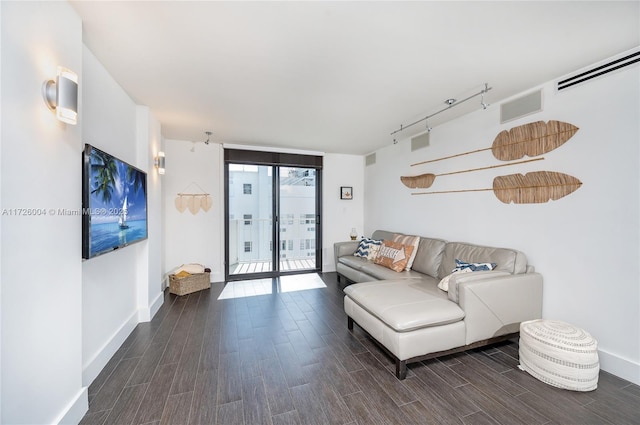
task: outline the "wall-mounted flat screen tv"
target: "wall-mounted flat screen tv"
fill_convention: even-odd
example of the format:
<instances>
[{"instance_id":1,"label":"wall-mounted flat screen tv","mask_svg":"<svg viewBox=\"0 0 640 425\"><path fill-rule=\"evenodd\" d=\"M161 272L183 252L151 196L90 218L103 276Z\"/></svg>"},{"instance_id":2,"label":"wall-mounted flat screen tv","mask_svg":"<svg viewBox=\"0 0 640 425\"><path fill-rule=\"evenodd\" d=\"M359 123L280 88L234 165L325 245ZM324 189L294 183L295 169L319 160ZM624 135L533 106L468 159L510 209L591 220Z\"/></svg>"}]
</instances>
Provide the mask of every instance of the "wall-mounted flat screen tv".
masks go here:
<instances>
[{"instance_id":1,"label":"wall-mounted flat screen tv","mask_svg":"<svg viewBox=\"0 0 640 425\"><path fill-rule=\"evenodd\" d=\"M82 229L82 255L85 260L123 247L148 238L147 213L147 174L139 169L89 144L85 144L83 154Z\"/></svg>"}]
</instances>

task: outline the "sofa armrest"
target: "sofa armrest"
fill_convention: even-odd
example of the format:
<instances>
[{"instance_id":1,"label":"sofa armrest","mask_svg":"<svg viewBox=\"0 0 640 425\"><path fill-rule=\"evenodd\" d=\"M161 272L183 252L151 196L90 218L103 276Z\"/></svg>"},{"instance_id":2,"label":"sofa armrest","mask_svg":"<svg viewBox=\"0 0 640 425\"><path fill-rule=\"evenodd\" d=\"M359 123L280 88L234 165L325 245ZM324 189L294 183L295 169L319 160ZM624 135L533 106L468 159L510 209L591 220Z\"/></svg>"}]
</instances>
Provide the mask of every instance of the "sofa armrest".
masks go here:
<instances>
[{"instance_id":1,"label":"sofa armrest","mask_svg":"<svg viewBox=\"0 0 640 425\"><path fill-rule=\"evenodd\" d=\"M459 286L468 282L498 278L496 277L512 276L511 273L504 271L497 271L479 271L468 273L454 274L450 276L448 291L448 299L457 303L459 302Z\"/></svg>"},{"instance_id":2,"label":"sofa armrest","mask_svg":"<svg viewBox=\"0 0 640 425\"><path fill-rule=\"evenodd\" d=\"M344 242L338 242L334 243L334 256L335 264L338 265L338 258L342 256L353 255L359 245L359 241L346 241Z\"/></svg>"},{"instance_id":3,"label":"sofa armrest","mask_svg":"<svg viewBox=\"0 0 640 425\"><path fill-rule=\"evenodd\" d=\"M466 339L467 344L510 333L519 332L519 324L524 321L542 318L542 301L543 279L539 273L518 274L477 279L458 283L459 306L465 311Z\"/></svg>"}]
</instances>

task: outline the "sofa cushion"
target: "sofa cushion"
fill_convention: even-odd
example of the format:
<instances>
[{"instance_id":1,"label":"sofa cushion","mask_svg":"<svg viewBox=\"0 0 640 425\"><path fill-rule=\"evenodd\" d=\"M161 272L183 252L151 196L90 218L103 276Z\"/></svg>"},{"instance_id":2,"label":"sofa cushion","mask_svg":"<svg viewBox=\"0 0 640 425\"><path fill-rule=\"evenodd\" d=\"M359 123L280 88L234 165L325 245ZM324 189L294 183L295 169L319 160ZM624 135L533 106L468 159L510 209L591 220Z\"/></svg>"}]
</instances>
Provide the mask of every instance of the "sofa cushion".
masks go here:
<instances>
[{"instance_id":1,"label":"sofa cushion","mask_svg":"<svg viewBox=\"0 0 640 425\"><path fill-rule=\"evenodd\" d=\"M409 260L414 250L414 246L402 244L394 241L384 240L377 256L374 261L376 264L384 266L397 272L401 272L405 270Z\"/></svg>"},{"instance_id":2,"label":"sofa cushion","mask_svg":"<svg viewBox=\"0 0 640 425\"><path fill-rule=\"evenodd\" d=\"M378 265L373 262L369 262L368 264L363 265L360 269L362 272L378 280L401 279L412 278L417 277L421 277L420 275L412 271L405 271L397 272L384 266Z\"/></svg>"},{"instance_id":3,"label":"sofa cushion","mask_svg":"<svg viewBox=\"0 0 640 425\"><path fill-rule=\"evenodd\" d=\"M457 242L450 242L446 244L441 262L438 271L438 277L443 278L451 273L456 267L455 259L462 259L467 262L474 262L478 263L491 262L497 264L495 270L508 272L512 274L517 274L526 273L527 265L527 261L525 255L517 250L502 248L488 247Z\"/></svg>"},{"instance_id":4,"label":"sofa cushion","mask_svg":"<svg viewBox=\"0 0 640 425\"><path fill-rule=\"evenodd\" d=\"M368 261L367 258L362 257L358 257L351 255L347 256L343 256L338 258L339 263L341 263L357 270L361 270L364 266L368 264L372 264L372 262Z\"/></svg>"},{"instance_id":5,"label":"sofa cushion","mask_svg":"<svg viewBox=\"0 0 640 425\"><path fill-rule=\"evenodd\" d=\"M421 237L417 252L412 266L412 270L426 274L435 278L438 278L438 269L441 262L446 242L444 240Z\"/></svg>"},{"instance_id":6,"label":"sofa cushion","mask_svg":"<svg viewBox=\"0 0 640 425\"><path fill-rule=\"evenodd\" d=\"M354 284L347 287L343 290L349 298L397 332L406 332L427 327L444 325L462 320L465 315L463 310L455 303L449 300L446 294L433 286L411 280L389 280Z\"/></svg>"},{"instance_id":7,"label":"sofa cushion","mask_svg":"<svg viewBox=\"0 0 640 425\"><path fill-rule=\"evenodd\" d=\"M393 238L396 233L383 230L375 230L372 235L371 237L372 239L383 240L393 240Z\"/></svg>"}]
</instances>

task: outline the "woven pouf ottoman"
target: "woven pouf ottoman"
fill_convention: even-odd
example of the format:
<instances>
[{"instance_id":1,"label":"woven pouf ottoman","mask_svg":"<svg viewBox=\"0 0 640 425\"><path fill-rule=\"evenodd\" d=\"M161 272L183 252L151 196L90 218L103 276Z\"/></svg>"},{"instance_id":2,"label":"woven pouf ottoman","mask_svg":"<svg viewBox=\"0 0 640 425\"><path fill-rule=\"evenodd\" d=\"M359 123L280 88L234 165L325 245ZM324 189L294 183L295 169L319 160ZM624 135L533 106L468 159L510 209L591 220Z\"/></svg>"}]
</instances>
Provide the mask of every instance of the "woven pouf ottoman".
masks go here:
<instances>
[{"instance_id":1,"label":"woven pouf ottoman","mask_svg":"<svg viewBox=\"0 0 640 425\"><path fill-rule=\"evenodd\" d=\"M519 367L541 381L559 388L577 391L591 391L596 389L599 375L599 360L597 350L597 341L586 331L561 321L543 320L533 320L520 323L519 355L520 359Z\"/></svg>"}]
</instances>

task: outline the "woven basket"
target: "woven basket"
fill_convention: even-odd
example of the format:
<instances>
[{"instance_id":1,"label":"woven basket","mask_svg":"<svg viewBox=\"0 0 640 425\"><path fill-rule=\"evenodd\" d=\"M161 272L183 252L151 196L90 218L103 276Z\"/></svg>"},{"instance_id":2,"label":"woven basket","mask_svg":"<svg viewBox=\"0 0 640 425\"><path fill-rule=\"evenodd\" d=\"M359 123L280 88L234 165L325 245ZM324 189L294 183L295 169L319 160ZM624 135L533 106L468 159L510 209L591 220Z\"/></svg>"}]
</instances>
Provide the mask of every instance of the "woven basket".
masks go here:
<instances>
[{"instance_id":1,"label":"woven basket","mask_svg":"<svg viewBox=\"0 0 640 425\"><path fill-rule=\"evenodd\" d=\"M198 291L210 288L210 273L208 272L192 274L189 276L180 278L173 274L169 275L170 287L170 293L172 293L180 296L192 293Z\"/></svg>"}]
</instances>

